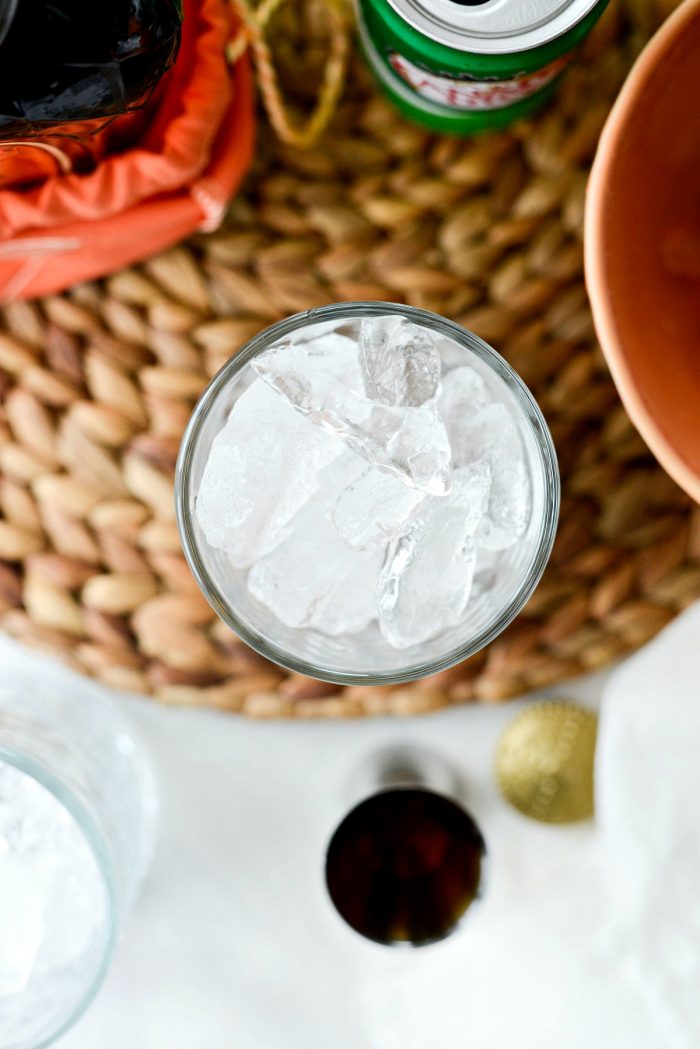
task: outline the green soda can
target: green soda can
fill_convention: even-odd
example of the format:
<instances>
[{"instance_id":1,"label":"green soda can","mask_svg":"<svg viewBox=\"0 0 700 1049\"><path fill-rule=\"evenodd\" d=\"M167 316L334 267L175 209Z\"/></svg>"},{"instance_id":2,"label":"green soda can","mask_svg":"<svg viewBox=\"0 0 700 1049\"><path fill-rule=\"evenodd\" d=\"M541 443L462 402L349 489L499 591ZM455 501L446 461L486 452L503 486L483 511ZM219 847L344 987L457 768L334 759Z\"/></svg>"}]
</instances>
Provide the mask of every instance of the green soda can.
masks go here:
<instances>
[{"instance_id":1,"label":"green soda can","mask_svg":"<svg viewBox=\"0 0 700 1049\"><path fill-rule=\"evenodd\" d=\"M357 0L360 43L369 65L385 92L405 115L436 131L463 134L502 127L533 111L550 95L579 45L606 8L608 0Z\"/></svg>"}]
</instances>

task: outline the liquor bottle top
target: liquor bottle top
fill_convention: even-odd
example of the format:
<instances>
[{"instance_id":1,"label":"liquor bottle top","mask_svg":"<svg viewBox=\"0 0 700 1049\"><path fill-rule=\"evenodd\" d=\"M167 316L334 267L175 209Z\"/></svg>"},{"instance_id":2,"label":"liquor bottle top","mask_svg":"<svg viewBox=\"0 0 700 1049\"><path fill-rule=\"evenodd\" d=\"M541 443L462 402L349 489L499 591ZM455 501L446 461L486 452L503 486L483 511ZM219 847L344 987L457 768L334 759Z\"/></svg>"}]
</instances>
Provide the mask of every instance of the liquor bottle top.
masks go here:
<instances>
[{"instance_id":1,"label":"liquor bottle top","mask_svg":"<svg viewBox=\"0 0 700 1049\"><path fill-rule=\"evenodd\" d=\"M502 795L524 815L542 822L565 823L588 818L593 815L593 769L598 716L594 712L564 701L547 701L528 706L513 719L502 734L495 757L495 773Z\"/></svg>"}]
</instances>

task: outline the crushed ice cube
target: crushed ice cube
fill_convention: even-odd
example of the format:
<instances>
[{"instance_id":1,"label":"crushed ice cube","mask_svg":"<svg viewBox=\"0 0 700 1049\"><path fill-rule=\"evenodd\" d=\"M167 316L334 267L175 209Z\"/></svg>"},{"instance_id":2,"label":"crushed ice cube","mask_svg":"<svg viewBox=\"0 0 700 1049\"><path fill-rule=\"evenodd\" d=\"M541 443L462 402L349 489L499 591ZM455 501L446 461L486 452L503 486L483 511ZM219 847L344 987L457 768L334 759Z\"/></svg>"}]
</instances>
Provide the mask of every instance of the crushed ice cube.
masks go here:
<instances>
[{"instance_id":1,"label":"crushed ice cube","mask_svg":"<svg viewBox=\"0 0 700 1049\"><path fill-rule=\"evenodd\" d=\"M256 380L237 400L224 427L214 440L196 499L196 517L209 545L224 550L235 566L246 566L275 547L286 535L289 521L318 487L317 472L344 451L342 443L308 421L265 383Z\"/></svg>"},{"instance_id":2,"label":"crushed ice cube","mask_svg":"<svg viewBox=\"0 0 700 1049\"><path fill-rule=\"evenodd\" d=\"M475 415L487 402L487 390L483 379L475 369L469 366L460 366L447 372L442 381L438 398L438 405L440 414L445 423L455 460L459 458L462 428L465 422Z\"/></svg>"},{"instance_id":3,"label":"crushed ice cube","mask_svg":"<svg viewBox=\"0 0 700 1049\"><path fill-rule=\"evenodd\" d=\"M490 465L492 481L488 509L476 535L477 544L489 550L501 550L512 546L526 530L531 510L530 480L523 444L513 412L501 403L490 403L471 414L454 411L447 421L454 464L461 465L483 461ZM459 403L459 397L452 404Z\"/></svg>"},{"instance_id":4,"label":"crushed ice cube","mask_svg":"<svg viewBox=\"0 0 700 1049\"><path fill-rule=\"evenodd\" d=\"M291 332L283 338L293 343L308 343L313 342L330 334L338 333L344 337L346 332L352 332L352 323L346 318L337 318L333 320L318 321L309 326L304 325ZM353 347L357 344L353 338L352 342Z\"/></svg>"},{"instance_id":5,"label":"crushed ice cube","mask_svg":"<svg viewBox=\"0 0 700 1049\"><path fill-rule=\"evenodd\" d=\"M440 380L442 361L433 336L426 330L400 317L390 316L367 318L361 322L359 340L359 354L366 394L370 399L392 405L420 406L435 395Z\"/></svg>"},{"instance_id":6,"label":"crushed ice cube","mask_svg":"<svg viewBox=\"0 0 700 1049\"><path fill-rule=\"evenodd\" d=\"M442 498L428 498L400 535L389 544L384 563L378 577L376 589L380 626L384 636L395 648L404 648L424 641L460 621L470 596L476 556L473 536L487 507L491 481L489 465L481 462L455 470L450 494Z\"/></svg>"},{"instance_id":7,"label":"crushed ice cube","mask_svg":"<svg viewBox=\"0 0 700 1049\"><path fill-rule=\"evenodd\" d=\"M325 405L335 404L341 393L350 392L362 395L363 389L362 377L358 359L356 343L347 337L336 333L327 333L321 337L304 342L294 342L285 339L259 354L251 363L256 372L294 407L300 412L312 416Z\"/></svg>"},{"instance_id":8,"label":"crushed ice cube","mask_svg":"<svg viewBox=\"0 0 700 1049\"><path fill-rule=\"evenodd\" d=\"M375 548L387 543L410 520L414 512L426 497L424 493L403 483L398 477L375 468L367 467L362 474L341 492L332 509L332 521L340 534L350 547L358 550Z\"/></svg>"},{"instance_id":9,"label":"crushed ice cube","mask_svg":"<svg viewBox=\"0 0 700 1049\"><path fill-rule=\"evenodd\" d=\"M355 344L344 336L336 335L332 339L328 336L306 344L281 343L266 350L251 362L258 375L286 398L291 405L319 426L342 440L346 445L373 465L395 472L408 484L425 492L441 495L450 490L450 449L446 430L438 415L434 402L428 402L418 407L377 404L362 393L362 378ZM352 345L353 354L346 353L340 342Z\"/></svg>"},{"instance_id":10,"label":"crushed ice cube","mask_svg":"<svg viewBox=\"0 0 700 1049\"><path fill-rule=\"evenodd\" d=\"M478 537L481 526L486 518L482 518L475 536L475 541L477 545L477 557L470 600L495 589L498 578L498 570L503 556L502 551L495 551L478 545Z\"/></svg>"},{"instance_id":11,"label":"crushed ice cube","mask_svg":"<svg viewBox=\"0 0 700 1049\"><path fill-rule=\"evenodd\" d=\"M332 636L358 632L366 628L377 614L374 592L374 584L384 551L352 551L341 537L331 520L331 510L340 492L366 469L365 461L352 453L348 453L322 473L319 493L296 515L292 533L272 552L253 566L248 576L248 587L251 593L289 627L310 627Z\"/></svg>"},{"instance_id":12,"label":"crushed ice cube","mask_svg":"<svg viewBox=\"0 0 700 1049\"><path fill-rule=\"evenodd\" d=\"M392 396L391 377L392 367L395 363L390 346L393 334L399 328L402 318L392 315L363 319L360 325L358 351L365 392L370 399L391 404L401 403ZM384 396L385 385L389 387L389 397Z\"/></svg>"}]
</instances>

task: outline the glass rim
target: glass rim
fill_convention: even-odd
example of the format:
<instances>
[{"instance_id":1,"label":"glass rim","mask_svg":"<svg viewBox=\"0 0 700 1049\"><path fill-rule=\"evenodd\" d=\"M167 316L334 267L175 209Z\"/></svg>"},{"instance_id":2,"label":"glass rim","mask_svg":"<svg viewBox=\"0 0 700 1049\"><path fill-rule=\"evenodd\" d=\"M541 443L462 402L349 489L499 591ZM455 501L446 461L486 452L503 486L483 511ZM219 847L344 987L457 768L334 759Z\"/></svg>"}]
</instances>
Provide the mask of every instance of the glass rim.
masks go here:
<instances>
[{"instance_id":1,"label":"glass rim","mask_svg":"<svg viewBox=\"0 0 700 1049\"><path fill-rule=\"evenodd\" d=\"M290 671L339 685L383 685L409 683L450 668L480 651L500 634L519 613L539 583L549 558L555 538L560 506L560 482L555 448L543 414L525 383L503 357L486 342L464 327L429 311L407 305L378 301L354 301L317 307L294 314L269 326L249 340L216 373L196 403L182 438L176 464L174 491L176 519L185 558L202 593L214 611L243 641L268 660ZM539 455L544 485L544 509L536 549L520 586L500 615L471 639L438 658L414 662L400 669L383 672L340 672L310 663L265 638L243 621L226 601L200 557L189 510L192 457L204 424L215 402L231 380L258 354L274 342L306 326L328 321L389 314L402 316L447 337L474 354L503 380L515 398L533 434Z\"/></svg>"},{"instance_id":2,"label":"glass rim","mask_svg":"<svg viewBox=\"0 0 700 1049\"><path fill-rule=\"evenodd\" d=\"M118 910L116 884L112 864L102 835L87 809L65 785L39 761L13 746L4 743L0 737L0 761L10 765L34 779L52 795L74 820L94 858L104 891L107 910L101 957L85 989L73 1007L55 1029L44 1036L40 1042L32 1043L31 1049L47 1049L72 1028L84 1014L100 990L110 966L116 946L118 925Z\"/></svg>"}]
</instances>

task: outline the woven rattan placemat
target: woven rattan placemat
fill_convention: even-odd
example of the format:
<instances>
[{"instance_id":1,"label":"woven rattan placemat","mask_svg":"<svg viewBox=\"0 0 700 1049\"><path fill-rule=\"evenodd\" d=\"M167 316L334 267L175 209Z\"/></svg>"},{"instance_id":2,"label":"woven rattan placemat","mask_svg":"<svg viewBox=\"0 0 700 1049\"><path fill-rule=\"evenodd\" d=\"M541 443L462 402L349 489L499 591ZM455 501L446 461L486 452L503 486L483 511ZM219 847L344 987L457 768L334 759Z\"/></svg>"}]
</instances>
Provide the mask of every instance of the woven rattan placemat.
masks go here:
<instances>
[{"instance_id":1,"label":"woven rattan placemat","mask_svg":"<svg viewBox=\"0 0 700 1049\"><path fill-rule=\"evenodd\" d=\"M581 229L587 171L607 112L631 61L660 14L648 1L622 7L615 0L551 107L513 132L464 140L434 137L405 122L380 98L358 62L331 131L308 153L279 145L263 126L257 166L224 228L105 281L37 302L4 307L0 349L0 624L26 643L50 650L109 684L146 692L169 702L207 704L255 715L344 716L382 712L417 712L471 700L498 701L603 665L646 642L700 592L700 516L655 463L626 417L595 341L582 275ZM283 673L251 652L211 615L183 561L173 516L172 473L181 433L197 396L222 363L253 333L286 314L332 300L397 299L455 318L498 347L529 384L548 418L561 460L563 502L558 541L544 581L520 618L486 651L436 678L394 689L338 688ZM281 11L278 44L285 90L301 96L309 91L309 69L323 61L323 41L316 42L313 8L303 22Z\"/></svg>"}]
</instances>

